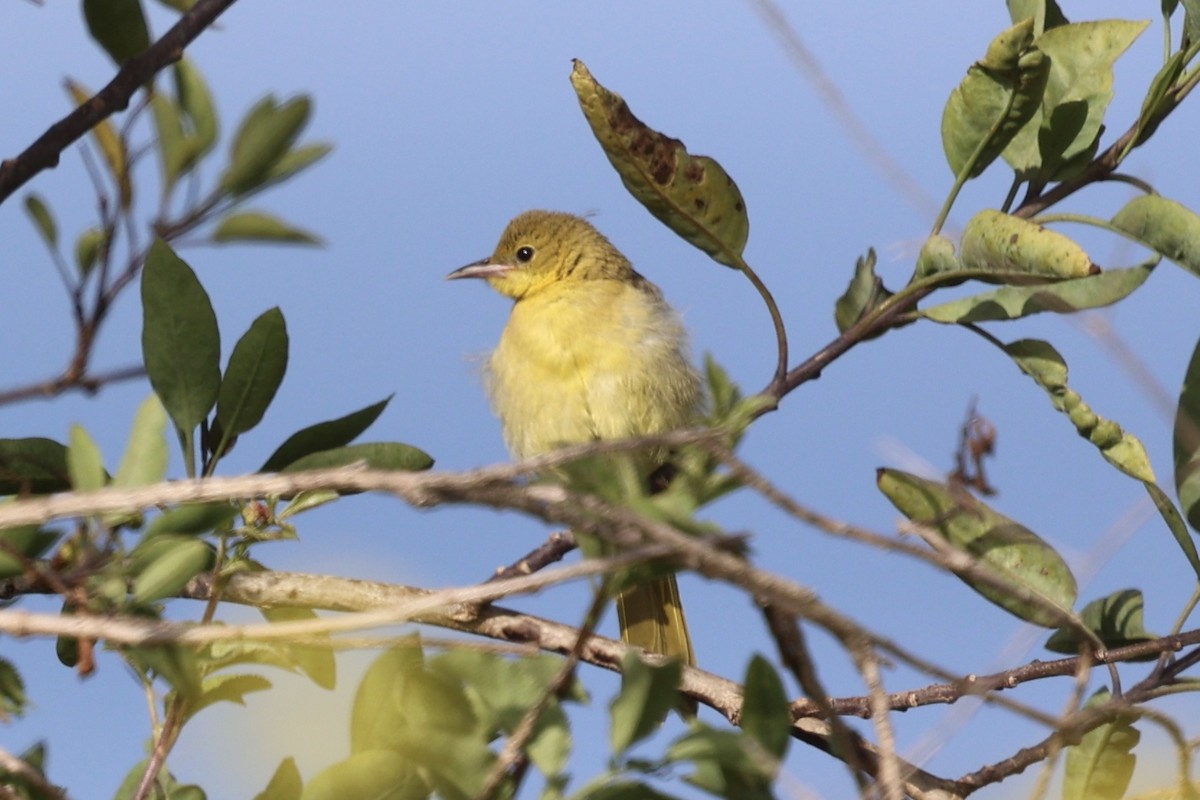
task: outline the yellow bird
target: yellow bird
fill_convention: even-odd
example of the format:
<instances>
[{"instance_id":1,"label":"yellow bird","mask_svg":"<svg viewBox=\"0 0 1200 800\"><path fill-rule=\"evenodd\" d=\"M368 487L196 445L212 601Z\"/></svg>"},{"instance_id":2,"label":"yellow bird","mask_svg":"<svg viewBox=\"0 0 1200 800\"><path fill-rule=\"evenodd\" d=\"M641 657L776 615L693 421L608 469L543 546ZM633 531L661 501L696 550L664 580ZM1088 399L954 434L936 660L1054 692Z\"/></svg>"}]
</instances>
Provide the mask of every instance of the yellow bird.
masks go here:
<instances>
[{"instance_id":1,"label":"yellow bird","mask_svg":"<svg viewBox=\"0 0 1200 800\"><path fill-rule=\"evenodd\" d=\"M447 278L483 278L497 291L515 301L498 346L489 359L486 378L492 404L501 421L507 446L516 458L528 457L566 445L664 432L696 423L705 404L700 375L689 360L686 330L657 287L634 270L629 260L586 220L570 214L536 210L523 213L508 224L492 256L454 271ZM692 664L695 659L675 579L671 576L642 583L621 593L617 602L622 637L627 643Z\"/></svg>"}]
</instances>

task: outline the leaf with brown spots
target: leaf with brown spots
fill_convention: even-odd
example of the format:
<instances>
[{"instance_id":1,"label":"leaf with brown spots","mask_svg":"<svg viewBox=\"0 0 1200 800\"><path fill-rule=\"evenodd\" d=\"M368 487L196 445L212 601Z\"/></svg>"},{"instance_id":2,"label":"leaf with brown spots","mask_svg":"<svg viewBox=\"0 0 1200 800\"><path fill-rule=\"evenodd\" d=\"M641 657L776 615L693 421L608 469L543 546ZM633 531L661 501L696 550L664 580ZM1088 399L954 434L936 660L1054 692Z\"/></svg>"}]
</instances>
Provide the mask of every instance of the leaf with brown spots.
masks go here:
<instances>
[{"instance_id":1,"label":"leaf with brown spots","mask_svg":"<svg viewBox=\"0 0 1200 800\"><path fill-rule=\"evenodd\" d=\"M716 161L708 157L690 155L682 142L651 129L635 117L624 100L598 83L580 60L575 59L571 79L585 116L602 147L630 193L661 221L683 238L726 266L737 268L748 237L749 222L742 196L736 184Z\"/></svg>"}]
</instances>

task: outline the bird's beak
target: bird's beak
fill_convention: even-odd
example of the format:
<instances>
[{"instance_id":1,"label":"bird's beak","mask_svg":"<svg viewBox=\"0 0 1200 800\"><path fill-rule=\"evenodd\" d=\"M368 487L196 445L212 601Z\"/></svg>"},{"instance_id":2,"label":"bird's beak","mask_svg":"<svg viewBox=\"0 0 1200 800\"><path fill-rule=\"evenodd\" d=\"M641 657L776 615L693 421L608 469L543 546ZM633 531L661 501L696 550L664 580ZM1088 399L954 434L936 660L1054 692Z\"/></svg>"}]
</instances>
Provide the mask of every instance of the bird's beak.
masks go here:
<instances>
[{"instance_id":1,"label":"bird's beak","mask_svg":"<svg viewBox=\"0 0 1200 800\"><path fill-rule=\"evenodd\" d=\"M455 270L446 276L447 280L452 280L466 278L488 278L502 275L512 270L512 266L505 264L492 262L490 258L485 258Z\"/></svg>"}]
</instances>

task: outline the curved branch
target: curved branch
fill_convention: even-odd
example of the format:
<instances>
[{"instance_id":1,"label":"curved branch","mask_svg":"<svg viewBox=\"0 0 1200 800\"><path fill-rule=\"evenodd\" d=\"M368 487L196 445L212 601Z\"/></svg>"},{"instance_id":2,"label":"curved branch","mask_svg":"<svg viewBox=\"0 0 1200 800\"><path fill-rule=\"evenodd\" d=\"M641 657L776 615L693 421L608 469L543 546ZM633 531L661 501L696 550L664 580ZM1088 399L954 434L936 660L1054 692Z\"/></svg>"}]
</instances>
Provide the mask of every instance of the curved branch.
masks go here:
<instances>
[{"instance_id":1,"label":"curved branch","mask_svg":"<svg viewBox=\"0 0 1200 800\"><path fill-rule=\"evenodd\" d=\"M172 28L144 52L124 63L110 82L93 97L51 126L19 155L0 162L0 204L41 171L57 166L61 152L109 116L127 108L134 93L151 79L155 74L181 57L186 46L215 21L236 0L199 0L178 21Z\"/></svg>"}]
</instances>

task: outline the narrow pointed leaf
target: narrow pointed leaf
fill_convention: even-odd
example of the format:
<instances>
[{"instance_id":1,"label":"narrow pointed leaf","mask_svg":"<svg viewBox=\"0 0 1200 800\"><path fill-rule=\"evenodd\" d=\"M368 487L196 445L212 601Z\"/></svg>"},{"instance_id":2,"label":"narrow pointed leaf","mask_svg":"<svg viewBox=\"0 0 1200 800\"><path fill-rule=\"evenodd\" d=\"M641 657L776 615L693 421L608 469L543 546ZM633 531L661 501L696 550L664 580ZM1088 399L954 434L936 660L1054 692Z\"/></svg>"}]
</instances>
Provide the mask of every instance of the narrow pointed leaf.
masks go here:
<instances>
[{"instance_id":1,"label":"narrow pointed leaf","mask_svg":"<svg viewBox=\"0 0 1200 800\"><path fill-rule=\"evenodd\" d=\"M682 673L682 664L675 660L662 665L649 665L638 654L630 652L623 660L622 667L623 680L620 692L610 705L611 725L610 744L614 754L620 755L635 743L654 732L662 723L668 712L677 706L677 691Z\"/></svg>"},{"instance_id":2,"label":"narrow pointed leaf","mask_svg":"<svg viewBox=\"0 0 1200 800\"><path fill-rule=\"evenodd\" d=\"M293 148L283 155L268 171L266 176L258 188L260 189L285 180L298 173L305 170L326 156L333 149L331 144L318 142Z\"/></svg>"},{"instance_id":3,"label":"narrow pointed leaf","mask_svg":"<svg viewBox=\"0 0 1200 800\"><path fill-rule=\"evenodd\" d=\"M764 749L778 760L782 760L788 748L792 723L789 701L783 683L778 674L768 661L756 653L748 666L745 679L741 726L746 733L757 739Z\"/></svg>"},{"instance_id":4,"label":"narrow pointed leaf","mask_svg":"<svg viewBox=\"0 0 1200 800\"><path fill-rule=\"evenodd\" d=\"M24 712L28 705L28 698L25 689L25 684L19 673L10 661L0 656L0 719L7 721L10 717L21 716Z\"/></svg>"},{"instance_id":5,"label":"narrow pointed leaf","mask_svg":"<svg viewBox=\"0 0 1200 800\"><path fill-rule=\"evenodd\" d=\"M184 131L180 109L170 97L160 92L154 92L150 102L156 129L161 168L163 172L164 194L168 193L185 171L191 150Z\"/></svg>"},{"instance_id":6,"label":"narrow pointed leaf","mask_svg":"<svg viewBox=\"0 0 1200 800\"><path fill-rule=\"evenodd\" d=\"M228 502L213 502L183 505L166 511L154 517L146 529L142 537L146 538L162 534L176 534L195 535L204 534L226 526L234 520L239 510Z\"/></svg>"},{"instance_id":7,"label":"narrow pointed leaf","mask_svg":"<svg viewBox=\"0 0 1200 800\"><path fill-rule=\"evenodd\" d=\"M101 121L92 127L91 133L109 171L118 187L120 208L125 209L131 208L133 195L132 183L129 173L128 155L125 143L110 118ZM66 84L67 91L76 105L83 105L91 100L93 93L81 84L68 78Z\"/></svg>"},{"instance_id":8,"label":"narrow pointed leaf","mask_svg":"<svg viewBox=\"0 0 1200 800\"><path fill-rule=\"evenodd\" d=\"M835 303L835 322L840 332L844 332L856 323L865 314L887 299L892 293L884 287L882 281L875 273L876 256L872 248L866 256L857 260L854 274L846 290Z\"/></svg>"},{"instance_id":9,"label":"narrow pointed leaf","mask_svg":"<svg viewBox=\"0 0 1200 800\"><path fill-rule=\"evenodd\" d=\"M911 520L933 529L948 543L974 557L978 564L1003 581L1027 590L1040 598L1042 602L1031 602L964 572L958 576L981 595L1007 611L1029 622L1046 627L1060 626L1077 598L1077 584L1067 564L1052 547L1030 530L987 506L962 490L896 470L882 468L878 473L878 486L898 510Z\"/></svg>"},{"instance_id":10,"label":"narrow pointed leaf","mask_svg":"<svg viewBox=\"0 0 1200 800\"><path fill-rule=\"evenodd\" d=\"M317 452L335 449L347 445L364 432L378 417L390 402L392 394L383 400L342 417L307 427L290 436L268 459L260 469L261 472L277 472L300 458Z\"/></svg>"},{"instance_id":11,"label":"narrow pointed leaf","mask_svg":"<svg viewBox=\"0 0 1200 800\"><path fill-rule=\"evenodd\" d=\"M242 211L229 214L218 222L212 234L212 240L218 243L257 242L320 245L321 241L315 234L294 226L272 215L257 211Z\"/></svg>"},{"instance_id":12,"label":"narrow pointed leaf","mask_svg":"<svg viewBox=\"0 0 1200 800\"><path fill-rule=\"evenodd\" d=\"M313 453L293 461L280 471L291 472L339 467L364 462L368 468L386 470L417 471L428 469L434 464L432 457L415 447L406 444L385 442L353 445Z\"/></svg>"},{"instance_id":13,"label":"narrow pointed leaf","mask_svg":"<svg viewBox=\"0 0 1200 800\"><path fill-rule=\"evenodd\" d=\"M57 225L49 208L38 194L31 193L25 197L25 209L44 241L51 250L56 249L58 238Z\"/></svg>"},{"instance_id":14,"label":"narrow pointed leaf","mask_svg":"<svg viewBox=\"0 0 1200 800\"><path fill-rule=\"evenodd\" d=\"M282 382L288 361L288 336L282 312L276 307L260 315L234 347L221 386L217 404L217 424L226 436L236 436L255 427L261 420Z\"/></svg>"},{"instance_id":15,"label":"narrow pointed leaf","mask_svg":"<svg viewBox=\"0 0 1200 800\"><path fill-rule=\"evenodd\" d=\"M1124 589L1089 603L1080 611L1080 618L1085 626L1095 634L1110 649L1153 640L1159 637L1146 631L1144 624L1144 600L1141 590ZM1068 626L1056 630L1045 645L1047 649L1057 653L1074 654L1080 652L1080 637L1078 631ZM1150 660L1158 656L1151 655Z\"/></svg>"},{"instance_id":16,"label":"narrow pointed leaf","mask_svg":"<svg viewBox=\"0 0 1200 800\"><path fill-rule=\"evenodd\" d=\"M1179 50L1172 55L1157 73L1143 102L1135 133L1128 147L1131 149L1142 144L1152 136L1173 104L1169 102L1170 96L1187 63L1185 59L1186 54L1185 50Z\"/></svg>"},{"instance_id":17,"label":"narrow pointed leaf","mask_svg":"<svg viewBox=\"0 0 1200 800\"><path fill-rule=\"evenodd\" d=\"M149 541L166 544L157 548L154 555L136 575L132 585L134 602L147 603L175 595L194 577L212 567L214 556L212 549L201 539L163 535Z\"/></svg>"},{"instance_id":18,"label":"narrow pointed leaf","mask_svg":"<svg viewBox=\"0 0 1200 800\"><path fill-rule=\"evenodd\" d=\"M1113 225L1157 252L1195 275L1200 276L1200 216L1178 202L1156 195L1142 195L1127 203L1112 220Z\"/></svg>"},{"instance_id":19,"label":"narrow pointed leaf","mask_svg":"<svg viewBox=\"0 0 1200 800\"><path fill-rule=\"evenodd\" d=\"M977 177L999 155L1038 110L1050 68L1049 59L1034 46L1033 35L1034 18L1028 18L1001 33L991 43L984 58L972 65L963 81L951 94L944 109L941 126L943 146L948 163L955 176Z\"/></svg>"},{"instance_id":20,"label":"narrow pointed leaf","mask_svg":"<svg viewBox=\"0 0 1200 800\"><path fill-rule=\"evenodd\" d=\"M73 424L70 430L67 460L72 486L75 491L92 491L103 487L107 482L108 478L100 451L94 440L81 425Z\"/></svg>"},{"instance_id":21,"label":"narrow pointed leaf","mask_svg":"<svg viewBox=\"0 0 1200 800\"><path fill-rule=\"evenodd\" d=\"M1044 31L1067 23L1067 19L1059 7L1055 0L1006 0L1011 20L1014 24L1031 17L1034 17L1034 36L1040 36Z\"/></svg>"},{"instance_id":22,"label":"narrow pointed leaf","mask_svg":"<svg viewBox=\"0 0 1200 800\"><path fill-rule=\"evenodd\" d=\"M749 221L740 191L732 179L716 161L707 157L690 155L682 143L648 127L635 117L624 100L597 82L581 61L575 59L571 79L584 114L596 137L630 193L671 230L724 265L737 268L748 237Z\"/></svg>"},{"instance_id":23,"label":"narrow pointed leaf","mask_svg":"<svg viewBox=\"0 0 1200 800\"><path fill-rule=\"evenodd\" d=\"M1200 530L1200 341L1193 351L1185 376L1175 416L1173 438L1174 481L1177 495L1188 523L1195 530ZM1200 561L1196 556L1196 548L1190 536L1180 543L1200 578Z\"/></svg>"},{"instance_id":24,"label":"narrow pointed leaf","mask_svg":"<svg viewBox=\"0 0 1200 800\"><path fill-rule=\"evenodd\" d=\"M925 309L920 312L923 317L939 323L955 323L1011 320L1043 312L1067 313L1110 305L1126 297L1143 284L1157 264L1157 260L1140 266L1108 270L1096 275L1041 285L1019 286L1007 286Z\"/></svg>"},{"instance_id":25,"label":"narrow pointed leaf","mask_svg":"<svg viewBox=\"0 0 1200 800\"><path fill-rule=\"evenodd\" d=\"M165 437L166 415L158 396L151 394L139 407L122 460L113 481L113 486L130 488L152 484L165 479L168 462L168 451Z\"/></svg>"},{"instance_id":26,"label":"narrow pointed leaf","mask_svg":"<svg viewBox=\"0 0 1200 800\"><path fill-rule=\"evenodd\" d=\"M218 120L211 94L201 73L192 60L185 56L177 62L172 68L179 105L190 125L195 155L199 156L211 151L216 141L218 133Z\"/></svg>"},{"instance_id":27,"label":"narrow pointed leaf","mask_svg":"<svg viewBox=\"0 0 1200 800\"><path fill-rule=\"evenodd\" d=\"M1099 449L1104 458L1127 475L1148 483L1155 483L1155 476L1145 449L1140 440L1125 431L1116 423L1096 415L1077 393L1067 385L1068 369L1065 361L1053 346L1042 340L1025 339L1016 341L1004 346L1005 352L1048 394L1055 409L1066 414L1079 433Z\"/></svg>"},{"instance_id":28,"label":"narrow pointed leaf","mask_svg":"<svg viewBox=\"0 0 1200 800\"><path fill-rule=\"evenodd\" d=\"M301 800L303 785L303 781L295 761L293 757L287 757L281 761L271 778L266 788L255 796L252 800Z\"/></svg>"},{"instance_id":29,"label":"narrow pointed leaf","mask_svg":"<svg viewBox=\"0 0 1200 800\"><path fill-rule=\"evenodd\" d=\"M205 418L216 402L221 383L219 334L216 317L207 294L191 269L160 239L150 247L142 277L143 324L142 345L146 369L151 385L180 432L190 432Z\"/></svg>"},{"instance_id":30,"label":"narrow pointed leaf","mask_svg":"<svg viewBox=\"0 0 1200 800\"><path fill-rule=\"evenodd\" d=\"M149 31L140 0L83 0L83 11L90 35L105 50L118 66L147 49L150 44Z\"/></svg>"},{"instance_id":31,"label":"narrow pointed leaf","mask_svg":"<svg viewBox=\"0 0 1200 800\"><path fill-rule=\"evenodd\" d=\"M1131 752L1140 740L1140 732L1131 724L1136 717L1125 715L1089 731L1078 744L1067 749L1061 797L1065 800L1119 800L1124 797L1136 764L1136 758ZM1090 698L1085 708L1104 704L1112 698L1108 689L1102 689Z\"/></svg>"},{"instance_id":32,"label":"narrow pointed leaf","mask_svg":"<svg viewBox=\"0 0 1200 800\"><path fill-rule=\"evenodd\" d=\"M273 97L268 96L253 107L243 120L233 142L230 165L220 179L222 188L236 195L257 187L287 152L307 123L311 109L310 100L303 95L278 105Z\"/></svg>"},{"instance_id":33,"label":"narrow pointed leaf","mask_svg":"<svg viewBox=\"0 0 1200 800\"><path fill-rule=\"evenodd\" d=\"M1146 483L1145 486L1162 518L1178 544L1196 575L1200 581L1200 557L1194 540L1182 516L1169 497L1157 484Z\"/></svg>"}]
</instances>

